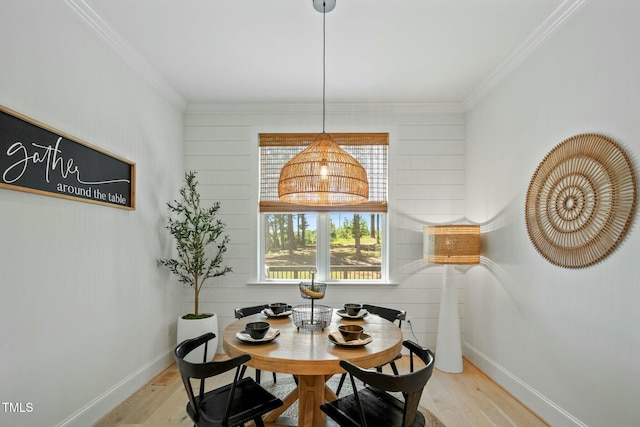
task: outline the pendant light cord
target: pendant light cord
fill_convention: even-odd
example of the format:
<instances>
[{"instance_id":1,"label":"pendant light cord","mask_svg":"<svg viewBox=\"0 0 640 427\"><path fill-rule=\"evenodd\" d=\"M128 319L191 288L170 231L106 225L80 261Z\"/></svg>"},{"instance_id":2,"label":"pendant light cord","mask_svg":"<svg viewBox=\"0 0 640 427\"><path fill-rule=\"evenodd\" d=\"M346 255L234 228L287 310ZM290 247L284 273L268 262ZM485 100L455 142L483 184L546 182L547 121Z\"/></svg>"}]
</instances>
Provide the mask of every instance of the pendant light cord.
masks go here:
<instances>
[{"instance_id":1,"label":"pendant light cord","mask_svg":"<svg viewBox=\"0 0 640 427\"><path fill-rule=\"evenodd\" d=\"M322 96L323 110L322 112L323 116L322 132L325 133L325 102L326 80L326 12L325 8L327 3L323 1L323 54L322 58L323 70Z\"/></svg>"}]
</instances>

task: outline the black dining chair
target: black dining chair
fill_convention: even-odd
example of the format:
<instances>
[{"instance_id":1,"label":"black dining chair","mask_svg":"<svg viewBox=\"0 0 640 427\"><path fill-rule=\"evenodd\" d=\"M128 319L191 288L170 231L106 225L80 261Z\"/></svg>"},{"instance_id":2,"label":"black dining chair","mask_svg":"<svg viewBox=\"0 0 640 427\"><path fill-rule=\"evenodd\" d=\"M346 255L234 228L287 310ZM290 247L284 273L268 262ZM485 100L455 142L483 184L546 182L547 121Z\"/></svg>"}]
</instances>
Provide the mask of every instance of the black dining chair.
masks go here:
<instances>
[{"instance_id":1,"label":"black dining chair","mask_svg":"<svg viewBox=\"0 0 640 427\"><path fill-rule=\"evenodd\" d=\"M262 312L262 310L268 308L268 304L259 305L239 308L234 309L234 315L236 319L240 319L248 316ZM255 378L257 383L261 383L261 372L258 368L255 371ZM242 370L241 375L241 379L244 375L246 370L246 365ZM277 373L273 372L273 382L276 383L276 374Z\"/></svg>"},{"instance_id":2,"label":"black dining chair","mask_svg":"<svg viewBox=\"0 0 640 427\"><path fill-rule=\"evenodd\" d=\"M367 304L363 304L363 308L368 312L379 316L394 323L397 322L398 327L401 328L403 320L406 320L406 311L397 309ZM398 371L396 366L395 361L402 357L401 353L397 355L391 361L375 368L381 373L384 365L389 364L395 375L398 375ZM346 373L341 376L335 395L339 395L346 377Z\"/></svg>"},{"instance_id":3,"label":"black dining chair","mask_svg":"<svg viewBox=\"0 0 640 427\"><path fill-rule=\"evenodd\" d=\"M372 370L363 369L348 361L343 360L339 363L349 374L354 393L337 400L320 405L321 410L341 427L355 427L378 426L393 427L397 426L408 427L421 427L425 425L425 416L418 410L420 398L427 383L432 375L435 357L431 350L421 347L413 341L404 340L403 346L409 350L413 359L414 355L421 359L424 366L403 375L391 375ZM364 383L366 387L356 390L355 377ZM392 394L397 392L401 393L402 399Z\"/></svg>"},{"instance_id":4,"label":"black dining chair","mask_svg":"<svg viewBox=\"0 0 640 427\"><path fill-rule=\"evenodd\" d=\"M203 359L203 363L193 363L183 360L185 356L198 347L205 345L205 356L208 341L215 338L215 334L210 332L199 337L183 341L175 349L175 359L189 400L186 406L186 412L193 422L195 427L227 427L243 426L246 422L253 421L257 427L264 427L263 415L283 405L282 401L263 388L251 378L240 378L241 367L252 358L248 354L222 361L207 361ZM219 375L232 370L235 367L235 374L233 382L205 393L205 379ZM192 385L191 379L200 380L199 392L195 394Z\"/></svg>"}]
</instances>

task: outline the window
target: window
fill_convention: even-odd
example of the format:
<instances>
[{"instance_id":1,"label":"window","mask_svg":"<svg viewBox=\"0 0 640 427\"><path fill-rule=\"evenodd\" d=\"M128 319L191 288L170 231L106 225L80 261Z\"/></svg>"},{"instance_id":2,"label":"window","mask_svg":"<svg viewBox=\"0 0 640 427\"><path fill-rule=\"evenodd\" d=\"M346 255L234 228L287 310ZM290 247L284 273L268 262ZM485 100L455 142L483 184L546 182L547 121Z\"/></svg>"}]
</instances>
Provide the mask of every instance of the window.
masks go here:
<instances>
[{"instance_id":1,"label":"window","mask_svg":"<svg viewBox=\"0 0 640 427\"><path fill-rule=\"evenodd\" d=\"M335 133L331 136L346 151L359 161L366 170L369 182L369 200L361 205L325 207L295 205L281 202L278 197L278 181L281 168L291 158L312 142L318 134L312 133L290 134L260 134L260 261L259 274L262 280L288 280L297 281L310 279L310 271L312 267L317 269L316 279L324 281L379 281L387 279L386 258L387 165L388 133Z\"/></svg>"}]
</instances>

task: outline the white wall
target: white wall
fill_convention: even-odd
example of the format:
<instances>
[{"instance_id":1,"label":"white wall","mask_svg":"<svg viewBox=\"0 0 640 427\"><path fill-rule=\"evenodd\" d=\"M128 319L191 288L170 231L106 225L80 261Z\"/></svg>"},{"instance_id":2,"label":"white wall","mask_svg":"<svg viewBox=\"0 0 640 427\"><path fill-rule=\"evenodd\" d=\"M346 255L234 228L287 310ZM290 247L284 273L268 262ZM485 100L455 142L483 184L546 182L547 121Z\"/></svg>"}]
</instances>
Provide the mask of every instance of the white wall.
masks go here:
<instances>
[{"instance_id":1,"label":"white wall","mask_svg":"<svg viewBox=\"0 0 640 427\"><path fill-rule=\"evenodd\" d=\"M0 402L32 404L33 412L12 414L0 406L0 426L87 426L119 403L171 362L175 336L168 336L168 325L174 326L180 310L181 292L156 265L156 258L169 252L170 245L163 228L164 202L175 197L183 173L182 114L154 90L92 32L64 1L3 0L0 16L0 104L137 163L136 211L129 211L0 188Z\"/></svg>"},{"instance_id":2,"label":"white wall","mask_svg":"<svg viewBox=\"0 0 640 427\"><path fill-rule=\"evenodd\" d=\"M421 344L434 348L442 277L442 267L428 267L422 260L422 228L427 223L450 221L462 217L464 212L464 192L465 134L464 117L460 106L400 105L327 105L327 132L390 132L389 174L389 199L390 284L331 285L322 304L338 307L350 300L403 308L412 320L415 336ZM233 320L233 308L281 300L296 305L304 303L295 284L257 284L258 160L258 132L319 132L322 122L321 105L190 105L185 116L185 169L197 170L204 200L221 201L221 217L226 222L231 240L230 248L225 259L234 271L203 291L202 302L205 309L218 313L221 330ZM192 296L188 294L183 310L192 311ZM460 291L459 304L464 305L463 295ZM405 329L406 337L413 338L409 329Z\"/></svg>"},{"instance_id":3,"label":"white wall","mask_svg":"<svg viewBox=\"0 0 640 427\"><path fill-rule=\"evenodd\" d=\"M636 220L623 243L616 251L595 266L574 270L555 267L538 254L529 240L524 219L525 196L531 178L537 166L551 149L567 138L580 133L596 132L611 136L623 146L636 164L640 150L640 121L638 115L640 60L638 53L640 3L621 0L591 0L534 54L467 114L468 139L467 214L471 220L482 223L485 264L467 271L465 311L465 353L486 372L554 426L636 426L640 424L640 331L640 292L638 255L640 243Z\"/></svg>"},{"instance_id":4,"label":"white wall","mask_svg":"<svg viewBox=\"0 0 640 427\"><path fill-rule=\"evenodd\" d=\"M124 399L170 362L177 313L191 310L191 293L187 291L182 306L176 280L156 267L155 259L170 253L172 244L164 232L165 201L174 199L185 169L198 170L204 199L222 202L222 215L229 228L231 248L226 259L235 270L203 292L203 308L219 313L221 330L232 320L233 307L278 300L303 303L294 285L255 284L257 212L257 132L318 132L322 120L319 105L224 105L190 106L182 128L182 115L97 38L63 1L5 0L0 20L0 103L137 163L137 210L131 211L0 189L0 279L0 323L1 327L0 402L32 402L34 411L25 415L0 412L0 425L87 425ZM533 250L524 225L524 196L534 168L554 145L579 132L604 132L624 144L635 161L640 131L635 100L639 94L640 63L635 42L640 35L635 23L640 7L631 1L591 0L539 50L476 106L465 116L456 106L397 105L328 105L327 131L386 131L390 133L390 285L332 286L323 302L331 306L355 299L407 309L418 342L434 349L442 268L425 266L421 258L423 225L463 218L483 223L484 263L456 276L466 355L553 425L630 426L640 420L637 404L640 344L636 255L640 239L634 226L621 247L598 265L578 271L553 267Z\"/></svg>"}]
</instances>

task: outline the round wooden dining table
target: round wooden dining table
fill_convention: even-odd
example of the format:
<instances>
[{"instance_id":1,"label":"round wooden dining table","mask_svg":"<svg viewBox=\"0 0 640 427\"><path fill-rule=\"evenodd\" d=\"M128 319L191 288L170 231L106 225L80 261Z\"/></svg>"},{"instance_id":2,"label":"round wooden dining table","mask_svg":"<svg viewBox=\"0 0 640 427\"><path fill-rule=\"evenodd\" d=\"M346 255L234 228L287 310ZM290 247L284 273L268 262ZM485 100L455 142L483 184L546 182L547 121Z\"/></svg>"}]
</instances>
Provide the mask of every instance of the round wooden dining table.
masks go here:
<instances>
[{"instance_id":1,"label":"round wooden dining table","mask_svg":"<svg viewBox=\"0 0 640 427\"><path fill-rule=\"evenodd\" d=\"M247 365L260 370L295 375L297 379L297 386L284 400L284 405L265 416L265 422L272 423L294 402L298 400L298 426L315 427L325 426L325 417L319 406L325 402L337 399L335 393L324 384L331 376L345 372L339 365L340 360L348 360L364 368L370 368L381 365L393 359L401 351L403 335L399 327L393 323L376 315L368 314L363 319L351 319L340 317L334 309L330 324L323 330L314 331L299 329L295 326L291 317L267 317L262 313L238 319L223 330L223 349L231 358L243 354L249 354L251 358ZM371 336L371 341L366 345L355 347L337 345L329 339L329 334L335 333L341 324L358 324L363 326L365 334ZM254 321L266 321L281 333L274 340L262 343L248 343L237 338L236 333L244 330L246 324Z\"/></svg>"}]
</instances>

